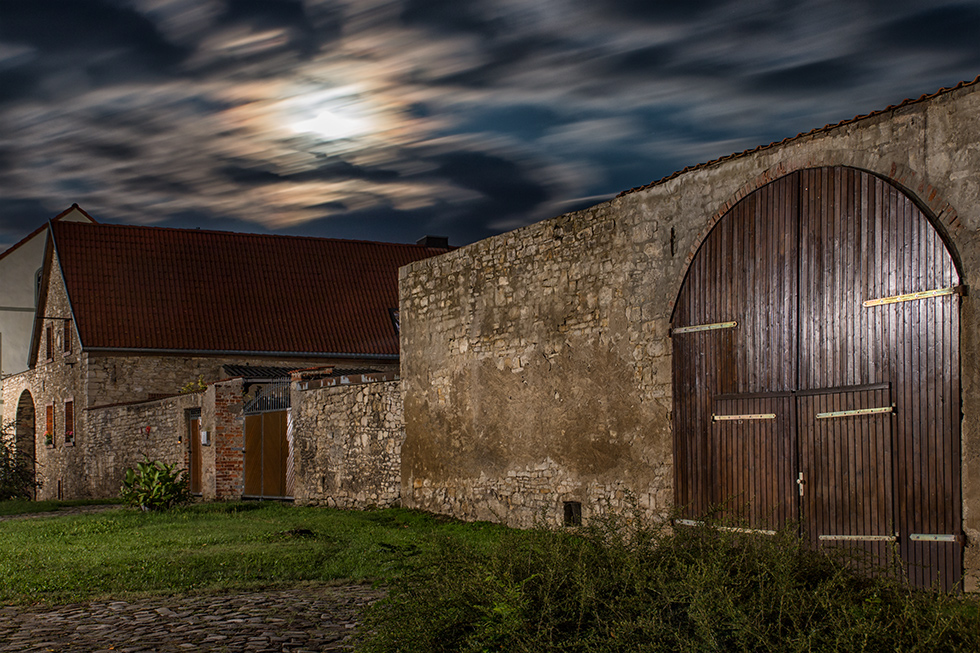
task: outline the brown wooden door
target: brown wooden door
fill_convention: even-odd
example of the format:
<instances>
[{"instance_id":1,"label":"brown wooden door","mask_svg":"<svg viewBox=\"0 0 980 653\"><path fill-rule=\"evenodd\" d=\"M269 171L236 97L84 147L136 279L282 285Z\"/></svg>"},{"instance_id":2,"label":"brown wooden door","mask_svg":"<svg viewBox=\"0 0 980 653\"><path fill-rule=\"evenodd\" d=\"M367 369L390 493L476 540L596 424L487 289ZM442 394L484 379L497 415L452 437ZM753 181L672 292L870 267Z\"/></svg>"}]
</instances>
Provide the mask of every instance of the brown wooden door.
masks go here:
<instances>
[{"instance_id":1,"label":"brown wooden door","mask_svg":"<svg viewBox=\"0 0 980 653\"><path fill-rule=\"evenodd\" d=\"M789 392L777 394L721 396L715 398L709 447L712 453L711 472L714 497L723 508L720 516L742 523L751 529L774 530L798 518L798 505L796 495L792 490L797 466L796 442L791 425L793 399Z\"/></svg>"},{"instance_id":2,"label":"brown wooden door","mask_svg":"<svg viewBox=\"0 0 980 653\"><path fill-rule=\"evenodd\" d=\"M244 493L245 497L284 498L291 496L292 491L288 477L290 451L287 435L287 411L272 411L245 416Z\"/></svg>"},{"instance_id":3,"label":"brown wooden door","mask_svg":"<svg viewBox=\"0 0 980 653\"><path fill-rule=\"evenodd\" d=\"M717 482L718 464L736 437L711 421L719 396L785 393L798 397L798 419L785 422L799 455L793 479L804 467L803 455L833 463L870 465L885 481L902 558L915 585L952 587L960 579L962 550L955 540L961 532L959 369L959 297L947 291L960 283L953 257L926 215L901 191L875 176L849 168L820 168L790 174L745 197L716 224L695 256L678 297L672 322L674 393L676 500L694 518L739 492L744 480ZM822 400L858 401L839 389L887 384L895 407L886 458L862 458L860 433L806 425L802 419ZM772 476L764 484L775 489L755 496L771 498L773 515L797 486L773 456L748 442L769 436L755 424L741 454L759 456L749 465ZM827 498L826 508L842 519L870 520L862 526L874 530L885 518ZM847 450L833 456L819 448L829 439ZM767 506L757 505L753 514L763 514ZM829 477L842 484L851 477ZM799 441L811 437L806 450ZM909 294L927 292L923 299Z\"/></svg>"},{"instance_id":4,"label":"brown wooden door","mask_svg":"<svg viewBox=\"0 0 980 653\"><path fill-rule=\"evenodd\" d=\"M885 567L891 562L898 538L894 506L893 445L895 416L889 386L885 384L837 391L802 393L798 396L802 482L801 507L804 534L814 546L842 552L857 563Z\"/></svg>"},{"instance_id":5,"label":"brown wooden door","mask_svg":"<svg viewBox=\"0 0 980 653\"><path fill-rule=\"evenodd\" d=\"M202 472L203 468L201 434L200 424L201 420L200 415L192 416L188 419L189 459L189 489L192 494L202 494Z\"/></svg>"}]
</instances>

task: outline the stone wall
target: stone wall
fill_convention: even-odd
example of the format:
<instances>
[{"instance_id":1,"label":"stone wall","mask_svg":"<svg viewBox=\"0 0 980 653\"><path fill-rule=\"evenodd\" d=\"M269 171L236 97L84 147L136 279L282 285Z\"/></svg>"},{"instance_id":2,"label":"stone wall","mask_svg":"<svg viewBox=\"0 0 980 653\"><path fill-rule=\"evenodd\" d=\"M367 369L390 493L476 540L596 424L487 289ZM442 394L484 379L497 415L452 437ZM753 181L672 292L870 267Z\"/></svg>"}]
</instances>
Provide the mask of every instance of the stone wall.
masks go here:
<instances>
[{"instance_id":1,"label":"stone wall","mask_svg":"<svg viewBox=\"0 0 980 653\"><path fill-rule=\"evenodd\" d=\"M148 402L91 409L86 411L87 436L79 444L80 451L86 462L83 471L84 483L90 497L109 497L117 495L127 469L146 458L175 464L184 469L189 469L188 412L201 407L203 392Z\"/></svg>"},{"instance_id":2,"label":"stone wall","mask_svg":"<svg viewBox=\"0 0 980 653\"><path fill-rule=\"evenodd\" d=\"M297 503L353 509L398 504L401 490L400 458L404 427L400 381L391 381L300 390L293 384L290 418L294 464L294 498Z\"/></svg>"},{"instance_id":3,"label":"stone wall","mask_svg":"<svg viewBox=\"0 0 980 653\"><path fill-rule=\"evenodd\" d=\"M667 336L670 284L661 274L671 263L669 226L651 225L636 229L607 206L570 215L481 242L401 271L402 359L407 438L403 450L403 493L409 505L473 519L492 519L519 526L561 519L565 501L581 502L584 517L633 500L647 513L658 516L669 507L672 495L669 340Z\"/></svg>"},{"instance_id":4,"label":"stone wall","mask_svg":"<svg viewBox=\"0 0 980 653\"><path fill-rule=\"evenodd\" d=\"M698 167L592 208L536 224L401 269L401 373L405 396L406 439L403 448L403 500L408 506L519 525L561 519L564 501L582 501L585 516L633 499L652 517L662 516L673 500L672 396L672 367L669 328L673 305L692 258L714 224L741 198L791 171L824 166L848 166L868 171L899 187L928 213L960 262L963 282L974 287L980 279L980 152L980 95L977 85L971 85ZM961 310L963 516L967 541L980 541L980 369L972 364L980 344L980 318L973 298L966 297ZM965 548L966 589L976 589L980 580L980 547Z\"/></svg>"}]
</instances>

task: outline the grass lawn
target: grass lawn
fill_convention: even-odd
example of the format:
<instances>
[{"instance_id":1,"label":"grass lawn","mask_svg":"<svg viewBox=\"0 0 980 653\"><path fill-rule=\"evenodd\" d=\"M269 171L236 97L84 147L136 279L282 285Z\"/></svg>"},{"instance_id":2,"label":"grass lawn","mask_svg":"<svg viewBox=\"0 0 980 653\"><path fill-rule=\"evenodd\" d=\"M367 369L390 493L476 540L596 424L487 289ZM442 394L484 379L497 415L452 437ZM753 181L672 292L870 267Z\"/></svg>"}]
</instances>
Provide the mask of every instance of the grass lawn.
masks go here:
<instances>
[{"instance_id":1,"label":"grass lawn","mask_svg":"<svg viewBox=\"0 0 980 653\"><path fill-rule=\"evenodd\" d=\"M640 519L609 518L584 528L515 530L484 523L462 523L402 509L353 512L267 503L197 504L165 513L147 513L121 508L95 514L0 522L0 604L83 601L106 596L131 599L146 594L233 590L329 582L382 582L389 596L368 608L358 650L363 653L400 651L536 653L542 651L601 653L644 651L770 651L774 653L808 653L816 651L980 651L980 600L910 589L900 581L866 577L806 547L792 531L765 538L707 528L690 529L643 525Z\"/></svg>"},{"instance_id":2,"label":"grass lawn","mask_svg":"<svg viewBox=\"0 0 980 653\"><path fill-rule=\"evenodd\" d=\"M447 537L480 549L505 529L487 524L462 524L415 512L396 509L356 512L252 502L194 505L167 513L144 513L123 507L92 515L67 516L54 519L11 520L0 522L0 602L5 604L31 602L75 602L110 595L117 597L151 593L174 593L288 585L308 581L333 581L390 580L423 561L436 540Z\"/></svg>"},{"instance_id":3,"label":"grass lawn","mask_svg":"<svg viewBox=\"0 0 980 653\"><path fill-rule=\"evenodd\" d=\"M10 500L0 501L0 516L5 516L34 513L54 512L78 506L122 504L120 499L87 499L89 500L49 501Z\"/></svg>"}]
</instances>

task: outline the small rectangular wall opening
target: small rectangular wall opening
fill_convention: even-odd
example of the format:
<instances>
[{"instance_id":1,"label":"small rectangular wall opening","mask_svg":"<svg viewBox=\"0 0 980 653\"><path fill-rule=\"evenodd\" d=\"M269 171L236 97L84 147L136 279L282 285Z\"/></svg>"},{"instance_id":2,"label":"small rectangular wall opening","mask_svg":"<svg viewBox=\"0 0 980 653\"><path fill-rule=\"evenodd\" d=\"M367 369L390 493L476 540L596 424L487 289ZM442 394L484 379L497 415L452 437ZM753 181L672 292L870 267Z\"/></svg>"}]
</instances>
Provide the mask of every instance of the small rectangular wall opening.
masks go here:
<instances>
[{"instance_id":1,"label":"small rectangular wall opening","mask_svg":"<svg viewBox=\"0 0 980 653\"><path fill-rule=\"evenodd\" d=\"M564 511L564 526L582 526L582 507L581 502L573 501L563 501Z\"/></svg>"}]
</instances>

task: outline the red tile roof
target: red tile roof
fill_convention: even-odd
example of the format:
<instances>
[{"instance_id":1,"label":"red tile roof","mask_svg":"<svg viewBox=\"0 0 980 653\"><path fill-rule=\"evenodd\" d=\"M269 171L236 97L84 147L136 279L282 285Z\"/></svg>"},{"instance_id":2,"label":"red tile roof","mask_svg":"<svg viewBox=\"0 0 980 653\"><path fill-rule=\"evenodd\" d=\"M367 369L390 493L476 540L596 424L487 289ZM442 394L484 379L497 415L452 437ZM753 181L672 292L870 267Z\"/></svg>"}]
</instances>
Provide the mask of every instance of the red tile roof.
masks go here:
<instances>
[{"instance_id":1,"label":"red tile roof","mask_svg":"<svg viewBox=\"0 0 980 653\"><path fill-rule=\"evenodd\" d=\"M277 354L394 356L398 354L398 338L389 310L398 308L398 268L414 261L443 253L448 249L396 244L148 227L52 222L51 231L82 345L88 349L129 349L222 352L265 352Z\"/></svg>"},{"instance_id":2,"label":"red tile roof","mask_svg":"<svg viewBox=\"0 0 980 653\"><path fill-rule=\"evenodd\" d=\"M621 197L636 192L646 190L664 183L683 174L696 170L700 170L725 161L741 158L754 153L789 143L799 139L821 133L871 117L880 115L907 106L923 102L949 92L959 89L980 84L980 75L970 81L963 81L951 88L942 88L931 94L924 94L917 98L906 99L896 105L891 105L886 108L818 128L775 142L728 155L706 162L686 167L656 181L620 192L616 197Z\"/></svg>"}]
</instances>

